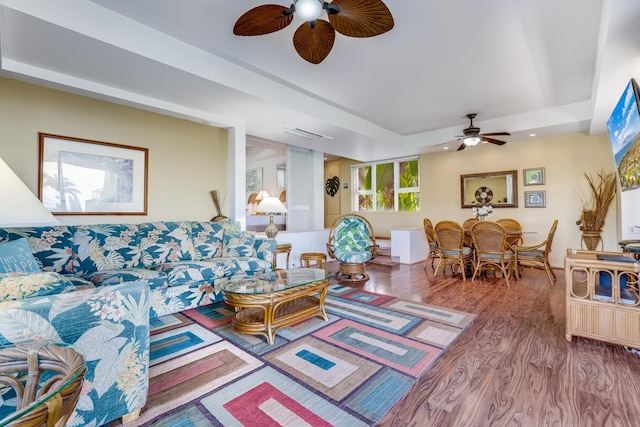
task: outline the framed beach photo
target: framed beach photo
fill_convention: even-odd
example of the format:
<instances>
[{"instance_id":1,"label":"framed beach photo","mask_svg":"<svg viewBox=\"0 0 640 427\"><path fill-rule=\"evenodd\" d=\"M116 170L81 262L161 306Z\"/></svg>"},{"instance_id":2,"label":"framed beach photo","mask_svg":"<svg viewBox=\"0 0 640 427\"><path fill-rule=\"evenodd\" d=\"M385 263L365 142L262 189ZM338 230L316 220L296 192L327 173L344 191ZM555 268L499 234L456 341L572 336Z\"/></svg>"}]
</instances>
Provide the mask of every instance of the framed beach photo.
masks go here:
<instances>
[{"instance_id":1,"label":"framed beach photo","mask_svg":"<svg viewBox=\"0 0 640 427\"><path fill-rule=\"evenodd\" d=\"M544 166L539 168L523 169L523 180L525 186L534 185L545 185L545 170Z\"/></svg>"},{"instance_id":2,"label":"framed beach photo","mask_svg":"<svg viewBox=\"0 0 640 427\"><path fill-rule=\"evenodd\" d=\"M148 148L143 148L43 133L39 134L38 195L44 206L51 212L58 215L147 215Z\"/></svg>"},{"instance_id":3,"label":"framed beach photo","mask_svg":"<svg viewBox=\"0 0 640 427\"><path fill-rule=\"evenodd\" d=\"M546 191L542 190L543 191L524 191L525 197L525 208L546 208Z\"/></svg>"}]
</instances>

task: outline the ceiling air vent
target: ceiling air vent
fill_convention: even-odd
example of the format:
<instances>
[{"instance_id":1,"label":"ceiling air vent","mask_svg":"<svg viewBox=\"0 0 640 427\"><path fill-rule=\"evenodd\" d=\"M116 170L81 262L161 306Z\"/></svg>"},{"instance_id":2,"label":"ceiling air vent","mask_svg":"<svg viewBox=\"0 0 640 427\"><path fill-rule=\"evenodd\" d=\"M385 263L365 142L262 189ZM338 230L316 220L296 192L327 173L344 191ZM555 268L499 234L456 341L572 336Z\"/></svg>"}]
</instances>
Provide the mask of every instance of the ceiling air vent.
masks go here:
<instances>
[{"instance_id":1,"label":"ceiling air vent","mask_svg":"<svg viewBox=\"0 0 640 427\"><path fill-rule=\"evenodd\" d=\"M333 137L332 137L315 132L291 126L283 126L284 133L300 137L309 140L320 140L324 139L333 140Z\"/></svg>"}]
</instances>

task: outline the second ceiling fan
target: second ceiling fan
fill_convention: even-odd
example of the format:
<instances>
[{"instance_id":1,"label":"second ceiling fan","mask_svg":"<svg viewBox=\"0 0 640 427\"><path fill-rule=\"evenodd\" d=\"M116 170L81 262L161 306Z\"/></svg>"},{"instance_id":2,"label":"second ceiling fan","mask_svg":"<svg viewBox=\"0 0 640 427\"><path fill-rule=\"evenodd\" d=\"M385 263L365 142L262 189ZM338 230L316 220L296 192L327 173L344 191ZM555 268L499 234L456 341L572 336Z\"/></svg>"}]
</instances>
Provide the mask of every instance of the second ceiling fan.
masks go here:
<instances>
[{"instance_id":1,"label":"second ceiling fan","mask_svg":"<svg viewBox=\"0 0 640 427\"><path fill-rule=\"evenodd\" d=\"M470 125L463 130L463 135L455 136L463 142L456 151L464 150L467 146L472 146L476 145L482 141L484 141L498 145L504 145L506 141L490 138L493 136L510 136L509 132L480 133L480 128L473 125L473 120L477 115L476 113L466 114L470 121Z\"/></svg>"},{"instance_id":2,"label":"second ceiling fan","mask_svg":"<svg viewBox=\"0 0 640 427\"><path fill-rule=\"evenodd\" d=\"M333 47L336 31L343 35L360 38L377 36L391 30L394 25L393 17L385 4L380 0L334 0L330 3L320 0L294 0L290 7L271 4L257 6L244 13L236 22L233 31L235 35L244 36L254 36L272 33L285 28L293 21L294 14L305 21L298 27L293 37L293 43L296 50L302 58L314 64L318 64L327 57ZM319 18L326 11L329 22Z\"/></svg>"}]
</instances>

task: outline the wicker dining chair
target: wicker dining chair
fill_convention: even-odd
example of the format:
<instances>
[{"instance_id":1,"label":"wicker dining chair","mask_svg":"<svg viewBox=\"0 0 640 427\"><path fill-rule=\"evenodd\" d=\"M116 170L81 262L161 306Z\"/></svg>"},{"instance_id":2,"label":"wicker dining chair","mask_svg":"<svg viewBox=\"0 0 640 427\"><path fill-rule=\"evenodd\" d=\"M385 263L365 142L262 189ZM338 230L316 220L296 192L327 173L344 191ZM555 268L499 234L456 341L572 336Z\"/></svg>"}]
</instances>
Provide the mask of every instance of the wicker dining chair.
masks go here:
<instances>
[{"instance_id":1,"label":"wicker dining chair","mask_svg":"<svg viewBox=\"0 0 640 427\"><path fill-rule=\"evenodd\" d=\"M365 281L370 278L366 272L365 263L376 256L379 246L376 242L372 226L367 219L359 215L353 214L346 214L336 219L333 224L330 230L329 239L326 246L328 255L340 262L340 269L335 278L339 280L358 281Z\"/></svg>"},{"instance_id":2,"label":"wicker dining chair","mask_svg":"<svg viewBox=\"0 0 640 427\"><path fill-rule=\"evenodd\" d=\"M518 265L544 270L547 274L551 285L556 281L556 277L549 263L549 255L552 249L553 238L557 228L558 220L556 219L552 225L547 238L542 242L536 245L528 246L517 246L515 249L517 253L518 261Z\"/></svg>"},{"instance_id":3,"label":"wicker dining chair","mask_svg":"<svg viewBox=\"0 0 640 427\"><path fill-rule=\"evenodd\" d=\"M490 221L481 221L474 225L471 230L471 234L475 251L475 267L472 281L474 281L479 272L490 270L494 272L499 269L505 279L507 286L510 286L509 277L512 271L519 281L519 276L516 252L510 246L507 241L507 234L505 228L496 222Z\"/></svg>"},{"instance_id":4,"label":"wicker dining chair","mask_svg":"<svg viewBox=\"0 0 640 427\"><path fill-rule=\"evenodd\" d=\"M440 257L440 251L438 246L435 231L432 222L428 218L424 218L423 222L423 226L429 248L429 253L425 261L423 268L426 268L430 259L432 268L433 270L433 264L435 259Z\"/></svg>"},{"instance_id":5,"label":"wicker dining chair","mask_svg":"<svg viewBox=\"0 0 640 427\"><path fill-rule=\"evenodd\" d=\"M454 266L459 267L463 280L466 280L466 268L467 264L474 265L472 248L464 244L464 230L461 225L454 221L448 220L444 220L437 223L434 228L438 245L440 252L440 258L433 276L437 276L440 266L443 265L443 272L448 264L454 273Z\"/></svg>"},{"instance_id":6,"label":"wicker dining chair","mask_svg":"<svg viewBox=\"0 0 640 427\"><path fill-rule=\"evenodd\" d=\"M479 222L481 220L480 219L476 217L466 219L463 223L462 226L465 232L465 245L470 247L472 246L472 242L470 233L472 226Z\"/></svg>"},{"instance_id":7,"label":"wicker dining chair","mask_svg":"<svg viewBox=\"0 0 640 427\"><path fill-rule=\"evenodd\" d=\"M496 222L504 227L507 233L507 241L511 246L522 245L523 241L522 234L522 227L519 221L511 218L502 218L495 221Z\"/></svg>"}]
</instances>

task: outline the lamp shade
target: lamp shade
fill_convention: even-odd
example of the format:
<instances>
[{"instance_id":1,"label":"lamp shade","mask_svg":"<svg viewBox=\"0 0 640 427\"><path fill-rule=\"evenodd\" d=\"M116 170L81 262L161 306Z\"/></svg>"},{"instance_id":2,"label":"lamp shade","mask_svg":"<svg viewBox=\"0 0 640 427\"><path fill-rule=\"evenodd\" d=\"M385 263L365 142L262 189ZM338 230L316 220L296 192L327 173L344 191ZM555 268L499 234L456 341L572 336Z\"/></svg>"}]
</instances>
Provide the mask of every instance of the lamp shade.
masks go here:
<instances>
[{"instance_id":1,"label":"lamp shade","mask_svg":"<svg viewBox=\"0 0 640 427\"><path fill-rule=\"evenodd\" d=\"M3 202L0 206L0 226L5 227L35 226L56 225L61 224L43 205L38 199L5 162L0 157L0 198Z\"/></svg>"},{"instance_id":2,"label":"lamp shade","mask_svg":"<svg viewBox=\"0 0 640 427\"><path fill-rule=\"evenodd\" d=\"M286 213L287 209L279 199L278 197L267 197L261 201L257 207L256 212L261 213L271 214Z\"/></svg>"},{"instance_id":3,"label":"lamp shade","mask_svg":"<svg viewBox=\"0 0 640 427\"><path fill-rule=\"evenodd\" d=\"M270 196L268 192L265 190L260 190L255 199L258 203L259 202Z\"/></svg>"}]
</instances>

